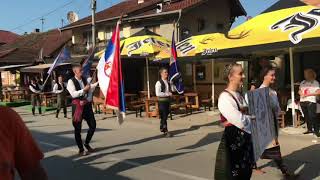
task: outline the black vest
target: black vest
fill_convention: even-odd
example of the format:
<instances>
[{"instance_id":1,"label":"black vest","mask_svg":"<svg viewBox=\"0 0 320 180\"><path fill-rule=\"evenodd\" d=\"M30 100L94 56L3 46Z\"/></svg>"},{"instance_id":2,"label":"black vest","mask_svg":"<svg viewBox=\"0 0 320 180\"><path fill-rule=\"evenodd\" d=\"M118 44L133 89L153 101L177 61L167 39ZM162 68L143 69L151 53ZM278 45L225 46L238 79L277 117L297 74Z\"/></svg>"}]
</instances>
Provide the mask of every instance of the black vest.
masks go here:
<instances>
[{"instance_id":1,"label":"black vest","mask_svg":"<svg viewBox=\"0 0 320 180\"><path fill-rule=\"evenodd\" d=\"M32 85L34 84L30 84L35 90L40 91L41 90L38 84Z\"/></svg>"},{"instance_id":2,"label":"black vest","mask_svg":"<svg viewBox=\"0 0 320 180\"><path fill-rule=\"evenodd\" d=\"M76 91L78 91L82 89L78 81L74 76L71 80L73 81ZM85 78L82 77L82 81L85 87L87 84L87 80L86 82ZM82 97L74 98L75 99L83 99L84 97L85 96L80 96Z\"/></svg>"},{"instance_id":3,"label":"black vest","mask_svg":"<svg viewBox=\"0 0 320 180\"><path fill-rule=\"evenodd\" d=\"M58 87L58 90L65 90L66 88L63 82L62 85L59 83L57 83Z\"/></svg>"},{"instance_id":4,"label":"black vest","mask_svg":"<svg viewBox=\"0 0 320 180\"><path fill-rule=\"evenodd\" d=\"M161 85L161 92L165 93L166 87L165 83L161 78L159 81ZM170 84L168 81L168 89L170 93Z\"/></svg>"}]
</instances>

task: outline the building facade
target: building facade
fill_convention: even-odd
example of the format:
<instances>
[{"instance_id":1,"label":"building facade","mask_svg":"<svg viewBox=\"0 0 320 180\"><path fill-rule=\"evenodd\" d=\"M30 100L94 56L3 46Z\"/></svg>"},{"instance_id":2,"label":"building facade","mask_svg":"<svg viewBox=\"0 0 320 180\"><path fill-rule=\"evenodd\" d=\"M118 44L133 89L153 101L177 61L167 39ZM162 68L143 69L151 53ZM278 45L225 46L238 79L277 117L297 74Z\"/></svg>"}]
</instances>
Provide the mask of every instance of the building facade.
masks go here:
<instances>
[{"instance_id":1,"label":"building facade","mask_svg":"<svg viewBox=\"0 0 320 180\"><path fill-rule=\"evenodd\" d=\"M217 32L224 33L228 32L236 17L246 15L246 13L239 0L147 0L128 0L115 5L96 14L96 41L99 48L105 48L106 44L111 37L113 29L117 20L122 16L123 18L121 33L120 34L121 38L126 38L145 28L170 40L174 29L174 23L176 23L176 41L180 41L191 36L209 33L213 33ZM203 93L210 95L211 81L211 63L205 63L194 61L184 62L180 61L181 70L183 74L185 86L191 91L205 89L209 91ZM86 53L89 48L92 44L91 23L91 16L89 16L66 26L61 31L72 30L72 41L74 48L74 53L79 54ZM140 84L142 82L146 82L145 76L146 72L145 68L141 70L141 65L144 66L143 62L136 62L129 61L124 63L125 68L124 74L134 73L137 79L129 82L136 82L136 90L141 90L146 89L146 83ZM153 63L150 68L150 75L151 90L154 89L153 85L158 78L158 69L161 64ZM205 72L202 79L197 77L201 70ZM131 74L126 76L132 78Z\"/></svg>"}]
</instances>

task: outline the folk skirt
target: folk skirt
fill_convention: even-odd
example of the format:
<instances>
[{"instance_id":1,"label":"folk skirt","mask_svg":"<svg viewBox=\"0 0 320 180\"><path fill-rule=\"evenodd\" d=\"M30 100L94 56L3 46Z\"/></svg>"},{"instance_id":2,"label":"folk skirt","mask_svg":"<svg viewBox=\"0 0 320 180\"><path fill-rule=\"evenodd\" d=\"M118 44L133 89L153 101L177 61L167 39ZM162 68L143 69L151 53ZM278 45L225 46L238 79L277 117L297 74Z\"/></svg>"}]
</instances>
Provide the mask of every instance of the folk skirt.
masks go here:
<instances>
[{"instance_id":1,"label":"folk skirt","mask_svg":"<svg viewBox=\"0 0 320 180\"><path fill-rule=\"evenodd\" d=\"M253 148L251 135L240 129L234 126L226 127L220 143L216 157L215 171L215 175L214 180L248 180L251 178L252 170L254 163L253 152Z\"/></svg>"}]
</instances>

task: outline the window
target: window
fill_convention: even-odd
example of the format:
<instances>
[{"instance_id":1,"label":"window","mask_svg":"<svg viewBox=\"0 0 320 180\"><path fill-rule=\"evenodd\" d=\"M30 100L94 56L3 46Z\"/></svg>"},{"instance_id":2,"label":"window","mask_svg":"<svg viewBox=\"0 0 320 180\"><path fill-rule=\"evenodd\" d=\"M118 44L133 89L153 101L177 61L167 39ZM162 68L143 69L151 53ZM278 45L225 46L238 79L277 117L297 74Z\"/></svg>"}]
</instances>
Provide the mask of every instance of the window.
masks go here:
<instances>
[{"instance_id":1,"label":"window","mask_svg":"<svg viewBox=\"0 0 320 180\"><path fill-rule=\"evenodd\" d=\"M204 30L205 28L205 20L201 18L200 19L199 18L197 22L198 24L198 32L200 32Z\"/></svg>"}]
</instances>

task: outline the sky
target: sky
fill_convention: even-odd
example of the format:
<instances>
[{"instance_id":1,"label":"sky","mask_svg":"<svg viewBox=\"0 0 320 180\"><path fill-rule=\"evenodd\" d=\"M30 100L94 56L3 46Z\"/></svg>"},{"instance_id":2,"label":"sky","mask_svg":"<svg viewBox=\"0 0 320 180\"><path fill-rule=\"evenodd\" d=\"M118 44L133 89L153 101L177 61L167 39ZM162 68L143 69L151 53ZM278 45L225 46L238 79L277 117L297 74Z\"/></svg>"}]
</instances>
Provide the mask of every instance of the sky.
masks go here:
<instances>
[{"instance_id":1,"label":"sky","mask_svg":"<svg viewBox=\"0 0 320 180\"><path fill-rule=\"evenodd\" d=\"M37 28L42 29L42 24L40 19L44 18L44 24L43 28L45 32L50 29L58 28L62 26L61 20L64 19L64 25L68 24L67 17L67 13L70 11L74 11L79 15L80 19L87 16L91 14L90 5L91 0L9 0L1 3L0 10L0 30L6 30L11 31L19 34L23 34L25 32L30 32ZM240 0L242 4L246 10L249 16L255 16L271 5L278 0ZM121 0L97 0L97 11L100 11L120 1ZM234 26L238 25L245 21L245 17L240 17L235 22Z\"/></svg>"}]
</instances>

